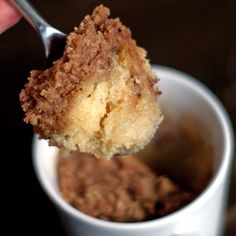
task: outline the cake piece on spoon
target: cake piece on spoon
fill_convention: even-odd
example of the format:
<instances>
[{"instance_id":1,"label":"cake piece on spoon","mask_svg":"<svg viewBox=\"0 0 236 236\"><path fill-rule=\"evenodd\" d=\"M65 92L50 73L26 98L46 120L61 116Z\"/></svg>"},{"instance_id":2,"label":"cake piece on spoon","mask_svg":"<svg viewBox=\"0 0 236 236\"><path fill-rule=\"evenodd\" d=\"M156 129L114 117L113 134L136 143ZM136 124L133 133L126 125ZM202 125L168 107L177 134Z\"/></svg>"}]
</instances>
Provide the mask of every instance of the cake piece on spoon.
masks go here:
<instances>
[{"instance_id":1,"label":"cake piece on spoon","mask_svg":"<svg viewBox=\"0 0 236 236\"><path fill-rule=\"evenodd\" d=\"M96 156L109 158L116 154L134 153L140 150L149 142L162 119L162 115L157 100L159 93L156 85L157 78L152 71L147 59L145 50L137 46L135 41L131 36L130 30L121 23L119 19L109 19L109 9L98 5L91 16L86 16L78 28L69 34L63 56L55 62L52 67L44 71L35 70L31 71L29 80L20 94L20 99L25 115L25 122L33 125L35 132L39 134L40 138L48 139L50 145L54 145L71 150L81 149L79 151L90 153Z\"/></svg>"}]
</instances>

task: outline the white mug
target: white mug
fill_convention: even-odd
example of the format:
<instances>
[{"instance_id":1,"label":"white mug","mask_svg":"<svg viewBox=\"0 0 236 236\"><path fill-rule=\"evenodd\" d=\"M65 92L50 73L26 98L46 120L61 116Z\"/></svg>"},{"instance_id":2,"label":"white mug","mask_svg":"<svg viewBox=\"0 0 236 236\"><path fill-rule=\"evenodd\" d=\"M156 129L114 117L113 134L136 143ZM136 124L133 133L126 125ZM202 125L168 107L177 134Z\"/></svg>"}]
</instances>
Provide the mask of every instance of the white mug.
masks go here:
<instances>
[{"instance_id":1,"label":"white mug","mask_svg":"<svg viewBox=\"0 0 236 236\"><path fill-rule=\"evenodd\" d=\"M57 148L49 147L46 140L39 140L35 136L33 146L33 160L34 166L38 179L46 193L58 209L59 213L67 231L68 235L75 236L170 236L218 236L222 234L223 228L223 221L227 197L229 178L233 156L233 135L231 123L227 114L222 105L209 89L192 77L182 72L166 67L153 65L153 69L160 79L158 86L163 93L160 97L159 101L168 113L174 116L178 116L182 113L190 113L196 118L200 120L208 130L209 139L213 145L216 160L213 177L208 185L202 193L188 205L173 213L155 220L135 223L119 223L100 220L87 215L67 204L60 195L57 180L56 165Z\"/></svg>"}]
</instances>

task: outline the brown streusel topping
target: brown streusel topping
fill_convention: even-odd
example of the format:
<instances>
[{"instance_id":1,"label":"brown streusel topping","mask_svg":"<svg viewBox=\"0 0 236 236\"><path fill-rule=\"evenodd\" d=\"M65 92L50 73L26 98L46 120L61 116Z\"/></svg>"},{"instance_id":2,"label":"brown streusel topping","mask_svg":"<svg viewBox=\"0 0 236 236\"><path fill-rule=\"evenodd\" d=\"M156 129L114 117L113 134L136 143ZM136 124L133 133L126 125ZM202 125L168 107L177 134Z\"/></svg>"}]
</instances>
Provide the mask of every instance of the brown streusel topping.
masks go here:
<instances>
[{"instance_id":1,"label":"brown streusel topping","mask_svg":"<svg viewBox=\"0 0 236 236\"><path fill-rule=\"evenodd\" d=\"M71 155L65 154L60 156L58 164L58 180L61 193L63 198L70 204L81 211L91 216L106 220L121 222L130 222L143 221L157 218L171 213L182 207L192 200L193 196L192 194L183 190L174 184L171 180L166 177L158 175L145 165L135 156L115 157L110 161L103 159L98 159L83 153L75 152Z\"/></svg>"}]
</instances>

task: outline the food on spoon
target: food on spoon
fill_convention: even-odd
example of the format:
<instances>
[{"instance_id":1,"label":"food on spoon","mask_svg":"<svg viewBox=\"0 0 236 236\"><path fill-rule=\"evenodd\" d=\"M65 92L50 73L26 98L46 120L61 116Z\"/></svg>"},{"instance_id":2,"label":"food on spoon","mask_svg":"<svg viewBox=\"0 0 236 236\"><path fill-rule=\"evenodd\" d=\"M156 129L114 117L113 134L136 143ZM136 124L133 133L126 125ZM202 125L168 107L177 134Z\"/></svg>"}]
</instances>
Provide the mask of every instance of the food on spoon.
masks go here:
<instances>
[{"instance_id":1,"label":"food on spoon","mask_svg":"<svg viewBox=\"0 0 236 236\"><path fill-rule=\"evenodd\" d=\"M109 158L116 154L133 153L141 149L149 142L162 119L162 115L157 100L159 92L156 86L157 78L151 70L147 59L145 50L136 46L136 42L132 39L130 30L121 23L119 19L112 19L108 17L110 13L108 8L101 6L95 8L92 16L86 16L78 28L69 34L63 56L59 60L55 61L53 66L45 71L33 70L30 75L29 80L20 94L20 99L25 115L25 122L33 125L35 132L39 134L40 138L48 139L50 145L54 145L71 150L79 149L84 152L91 153L98 157L105 157Z\"/></svg>"}]
</instances>

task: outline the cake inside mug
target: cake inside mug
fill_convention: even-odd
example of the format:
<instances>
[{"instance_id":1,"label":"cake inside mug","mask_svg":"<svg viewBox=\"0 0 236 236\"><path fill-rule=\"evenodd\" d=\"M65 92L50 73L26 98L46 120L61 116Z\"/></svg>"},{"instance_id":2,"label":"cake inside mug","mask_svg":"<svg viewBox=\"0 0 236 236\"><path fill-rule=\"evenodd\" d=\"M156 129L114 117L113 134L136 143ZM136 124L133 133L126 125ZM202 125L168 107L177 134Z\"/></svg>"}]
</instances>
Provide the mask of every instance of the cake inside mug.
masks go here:
<instances>
[{"instance_id":1,"label":"cake inside mug","mask_svg":"<svg viewBox=\"0 0 236 236\"><path fill-rule=\"evenodd\" d=\"M109 18L110 11L107 7L97 6L91 16L86 16L80 25L73 32L68 35L65 50L62 58L54 62L53 66L45 71L33 70L30 75L29 80L20 94L20 99L25 115L25 122L33 125L35 131L42 138L49 140L49 144L70 150L78 150L100 157L110 158L116 154L134 153L143 148L151 139L162 120L162 116L157 99L160 93L157 87L157 77L152 71L146 56L146 51L136 45L129 29L121 23L119 19Z\"/></svg>"},{"instance_id":2,"label":"cake inside mug","mask_svg":"<svg viewBox=\"0 0 236 236\"><path fill-rule=\"evenodd\" d=\"M185 206L189 203L204 190L212 176L214 155L212 147L207 141L203 130L194 120L182 117L181 121L177 121L165 119L158 133L153 139L151 143L140 153L133 155L114 157L109 161L105 159L98 159L93 156L78 151L71 153L59 153L57 166L58 178L58 183L61 195L67 203L79 210L91 216L108 221L121 222L138 222L156 219L165 216L174 212Z\"/></svg>"}]
</instances>

